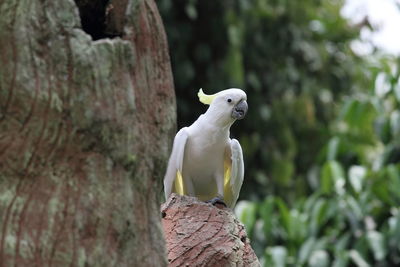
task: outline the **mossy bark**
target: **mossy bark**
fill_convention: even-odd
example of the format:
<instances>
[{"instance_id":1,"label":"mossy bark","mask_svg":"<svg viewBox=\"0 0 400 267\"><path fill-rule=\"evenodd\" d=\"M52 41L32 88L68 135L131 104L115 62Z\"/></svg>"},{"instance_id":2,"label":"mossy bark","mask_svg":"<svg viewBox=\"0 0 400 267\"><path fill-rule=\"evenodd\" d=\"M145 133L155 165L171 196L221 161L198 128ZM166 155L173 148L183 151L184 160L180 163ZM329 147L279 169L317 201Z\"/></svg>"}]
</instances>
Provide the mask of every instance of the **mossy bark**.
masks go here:
<instances>
[{"instance_id":1,"label":"mossy bark","mask_svg":"<svg viewBox=\"0 0 400 267\"><path fill-rule=\"evenodd\" d=\"M166 266L164 241L161 229L159 209L163 173L175 126L175 100L166 39L161 20L153 0L112 0L108 2L106 18L116 24L119 38L94 40L82 30L77 4L71 0L1 0L0 6L0 266ZM107 25L103 29L110 31Z\"/></svg>"}]
</instances>

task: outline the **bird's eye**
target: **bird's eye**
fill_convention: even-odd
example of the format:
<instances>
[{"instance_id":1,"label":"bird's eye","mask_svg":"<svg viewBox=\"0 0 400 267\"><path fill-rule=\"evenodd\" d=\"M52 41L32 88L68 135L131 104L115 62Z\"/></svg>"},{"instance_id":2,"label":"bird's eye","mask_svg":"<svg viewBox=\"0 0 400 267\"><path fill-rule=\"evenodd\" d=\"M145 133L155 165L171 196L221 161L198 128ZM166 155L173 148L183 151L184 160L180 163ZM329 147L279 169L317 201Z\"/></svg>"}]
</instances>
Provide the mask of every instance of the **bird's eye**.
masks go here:
<instances>
[{"instance_id":1,"label":"bird's eye","mask_svg":"<svg viewBox=\"0 0 400 267\"><path fill-rule=\"evenodd\" d=\"M232 102L232 99L228 98L230 99L227 99L227 101L228 103Z\"/></svg>"}]
</instances>

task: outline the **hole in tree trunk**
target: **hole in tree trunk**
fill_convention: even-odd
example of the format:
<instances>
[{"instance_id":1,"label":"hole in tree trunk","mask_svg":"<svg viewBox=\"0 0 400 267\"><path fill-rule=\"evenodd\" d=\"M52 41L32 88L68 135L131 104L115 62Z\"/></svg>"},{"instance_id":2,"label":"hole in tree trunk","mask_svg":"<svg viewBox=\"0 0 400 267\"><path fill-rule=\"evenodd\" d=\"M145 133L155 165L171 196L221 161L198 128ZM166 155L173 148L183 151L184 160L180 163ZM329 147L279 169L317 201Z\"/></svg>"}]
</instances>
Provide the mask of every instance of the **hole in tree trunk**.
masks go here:
<instances>
[{"instance_id":1,"label":"hole in tree trunk","mask_svg":"<svg viewBox=\"0 0 400 267\"><path fill-rule=\"evenodd\" d=\"M123 30L125 22L125 13L128 0L75 0L75 2L78 7L81 19L82 29L91 36L93 40L96 40L104 38L108 38L123 37Z\"/></svg>"}]
</instances>

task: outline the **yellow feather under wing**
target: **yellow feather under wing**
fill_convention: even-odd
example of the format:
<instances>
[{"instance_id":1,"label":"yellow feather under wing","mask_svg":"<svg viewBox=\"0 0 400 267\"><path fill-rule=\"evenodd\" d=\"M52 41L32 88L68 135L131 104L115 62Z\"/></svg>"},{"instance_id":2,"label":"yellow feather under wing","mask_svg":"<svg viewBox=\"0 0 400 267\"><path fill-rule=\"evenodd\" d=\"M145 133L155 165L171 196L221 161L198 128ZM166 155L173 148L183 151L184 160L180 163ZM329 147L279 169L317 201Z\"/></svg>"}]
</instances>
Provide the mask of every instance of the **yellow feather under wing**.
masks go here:
<instances>
[{"instance_id":1,"label":"yellow feather under wing","mask_svg":"<svg viewBox=\"0 0 400 267\"><path fill-rule=\"evenodd\" d=\"M174 183L174 192L180 195L185 195L185 190L184 186L183 179L181 172L178 170L177 169L176 177Z\"/></svg>"},{"instance_id":2,"label":"yellow feather under wing","mask_svg":"<svg viewBox=\"0 0 400 267\"><path fill-rule=\"evenodd\" d=\"M224 201L230 208L233 202L233 194L231 184L230 185L231 179L231 173L232 163L230 158L225 158L224 163Z\"/></svg>"}]
</instances>

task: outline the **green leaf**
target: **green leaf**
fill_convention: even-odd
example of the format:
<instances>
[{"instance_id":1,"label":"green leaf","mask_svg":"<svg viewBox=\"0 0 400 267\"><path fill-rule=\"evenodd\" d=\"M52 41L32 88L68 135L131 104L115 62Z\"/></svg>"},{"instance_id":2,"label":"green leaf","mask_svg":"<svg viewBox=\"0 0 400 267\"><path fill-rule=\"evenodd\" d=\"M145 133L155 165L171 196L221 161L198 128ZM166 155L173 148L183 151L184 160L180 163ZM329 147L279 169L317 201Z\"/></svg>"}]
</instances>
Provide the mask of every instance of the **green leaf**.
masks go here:
<instances>
[{"instance_id":1,"label":"green leaf","mask_svg":"<svg viewBox=\"0 0 400 267\"><path fill-rule=\"evenodd\" d=\"M228 55L226 59L225 65L225 69L231 78L233 84L237 84L239 86L243 86L244 84L244 75L243 56L240 49L241 48L238 48L231 46L228 51Z\"/></svg>"},{"instance_id":2,"label":"green leaf","mask_svg":"<svg viewBox=\"0 0 400 267\"><path fill-rule=\"evenodd\" d=\"M389 226L388 239L388 244L393 247L397 250L399 248L400 240L400 214L397 210L397 214L396 215L389 218L388 222Z\"/></svg>"},{"instance_id":3,"label":"green leaf","mask_svg":"<svg viewBox=\"0 0 400 267\"><path fill-rule=\"evenodd\" d=\"M327 237L322 237L318 239L317 239L314 249L317 250L324 250L328 248L329 238Z\"/></svg>"},{"instance_id":4,"label":"green leaf","mask_svg":"<svg viewBox=\"0 0 400 267\"><path fill-rule=\"evenodd\" d=\"M350 195L347 195L345 199L345 202L348 208L348 215L350 222L354 228L354 230L358 230L359 224L361 221L363 217L363 212L360 206L360 202L359 204L354 197Z\"/></svg>"},{"instance_id":5,"label":"green leaf","mask_svg":"<svg viewBox=\"0 0 400 267\"><path fill-rule=\"evenodd\" d=\"M285 204L281 199L276 199L276 203L277 203L282 224L287 233L291 232L290 231L291 222L291 218L289 210Z\"/></svg>"},{"instance_id":6,"label":"green leaf","mask_svg":"<svg viewBox=\"0 0 400 267\"><path fill-rule=\"evenodd\" d=\"M195 5L195 1L190 1L186 4L185 9L185 11L188 17L192 20L196 20L198 16L197 10Z\"/></svg>"},{"instance_id":7,"label":"green leaf","mask_svg":"<svg viewBox=\"0 0 400 267\"><path fill-rule=\"evenodd\" d=\"M385 72L382 72L378 74L375 81L375 91L376 95L382 97L386 94L391 90L390 78L388 76Z\"/></svg>"},{"instance_id":8,"label":"green leaf","mask_svg":"<svg viewBox=\"0 0 400 267\"><path fill-rule=\"evenodd\" d=\"M350 183L355 191L358 193L362 190L363 184L367 171L365 167L361 166L351 166L349 170L349 177Z\"/></svg>"},{"instance_id":9,"label":"green leaf","mask_svg":"<svg viewBox=\"0 0 400 267\"><path fill-rule=\"evenodd\" d=\"M307 230L308 226L307 223L306 216L296 209L292 209L290 212L290 223L289 234L289 238L297 244L303 242L307 234Z\"/></svg>"},{"instance_id":10,"label":"green leaf","mask_svg":"<svg viewBox=\"0 0 400 267\"><path fill-rule=\"evenodd\" d=\"M334 249L336 254L340 254L343 250L344 251L347 246L348 246L349 242L351 236L349 232L345 232L347 233L344 233L334 245Z\"/></svg>"},{"instance_id":11,"label":"green leaf","mask_svg":"<svg viewBox=\"0 0 400 267\"><path fill-rule=\"evenodd\" d=\"M310 223L311 234L316 235L318 230L327 219L328 204L325 200L321 199L319 199L315 204L312 211L311 218L311 225Z\"/></svg>"},{"instance_id":12,"label":"green leaf","mask_svg":"<svg viewBox=\"0 0 400 267\"><path fill-rule=\"evenodd\" d=\"M314 208L315 203L320 199L320 194L317 192L306 198L303 208L304 212L311 214L311 213Z\"/></svg>"},{"instance_id":13,"label":"green leaf","mask_svg":"<svg viewBox=\"0 0 400 267\"><path fill-rule=\"evenodd\" d=\"M322 172L322 191L325 193L330 193L334 191L339 194L343 194L344 192L345 179L344 178L344 173L343 169L340 164L336 161L328 161L323 165Z\"/></svg>"},{"instance_id":14,"label":"green leaf","mask_svg":"<svg viewBox=\"0 0 400 267\"><path fill-rule=\"evenodd\" d=\"M382 142L386 143L385 144L391 141L391 134L390 121L387 117L387 116L382 115L376 119L374 123L375 127L375 131L378 136Z\"/></svg>"},{"instance_id":15,"label":"green leaf","mask_svg":"<svg viewBox=\"0 0 400 267\"><path fill-rule=\"evenodd\" d=\"M391 133L393 137L399 137L400 135L400 111L396 110L395 110L391 113L390 118L390 125Z\"/></svg>"},{"instance_id":16,"label":"green leaf","mask_svg":"<svg viewBox=\"0 0 400 267\"><path fill-rule=\"evenodd\" d=\"M348 253L342 252L343 253L335 254L334 261L332 267L347 267L348 265L349 258Z\"/></svg>"},{"instance_id":17,"label":"green leaf","mask_svg":"<svg viewBox=\"0 0 400 267\"><path fill-rule=\"evenodd\" d=\"M299 254L299 263L302 264L303 264L309 259L314 247L316 241L314 237L309 237L306 242L304 242L300 249Z\"/></svg>"},{"instance_id":18,"label":"green leaf","mask_svg":"<svg viewBox=\"0 0 400 267\"><path fill-rule=\"evenodd\" d=\"M386 167L386 169L390 180L389 183L389 189L399 200L400 198L400 168L395 165L392 164Z\"/></svg>"},{"instance_id":19,"label":"green leaf","mask_svg":"<svg viewBox=\"0 0 400 267\"><path fill-rule=\"evenodd\" d=\"M277 267L285 267L286 260L287 256L288 253L286 248L282 246L277 246L273 247L267 248L266 252L269 257L270 257L272 262L272 266Z\"/></svg>"},{"instance_id":20,"label":"green leaf","mask_svg":"<svg viewBox=\"0 0 400 267\"><path fill-rule=\"evenodd\" d=\"M294 173L294 167L293 162L291 159L285 158L282 158L278 159L274 159L273 162L274 166L272 168L272 173L273 177L277 177L276 182L283 186L288 185L292 182L292 177Z\"/></svg>"},{"instance_id":21,"label":"green leaf","mask_svg":"<svg viewBox=\"0 0 400 267\"><path fill-rule=\"evenodd\" d=\"M264 234L267 240L270 236L271 237L273 224L272 223L276 217L274 213L274 211L275 201L273 197L269 196L261 203L259 210L262 220L263 218L264 225L263 223L263 228Z\"/></svg>"},{"instance_id":22,"label":"green leaf","mask_svg":"<svg viewBox=\"0 0 400 267\"><path fill-rule=\"evenodd\" d=\"M340 139L337 137L333 137L329 142L328 144L327 159L329 161L335 160L338 150Z\"/></svg>"},{"instance_id":23,"label":"green leaf","mask_svg":"<svg viewBox=\"0 0 400 267\"><path fill-rule=\"evenodd\" d=\"M330 262L328 253L324 250L317 250L312 253L308 263L310 267L325 267L329 266Z\"/></svg>"},{"instance_id":24,"label":"green leaf","mask_svg":"<svg viewBox=\"0 0 400 267\"><path fill-rule=\"evenodd\" d=\"M380 261L384 259L386 255L387 251L386 250L386 245L384 237L380 232L372 230L368 231L367 236L368 243L373 253L375 260Z\"/></svg>"},{"instance_id":25,"label":"green leaf","mask_svg":"<svg viewBox=\"0 0 400 267\"><path fill-rule=\"evenodd\" d=\"M398 102L400 102L400 79L399 77L395 86L394 85L394 90L395 96Z\"/></svg>"},{"instance_id":26,"label":"green leaf","mask_svg":"<svg viewBox=\"0 0 400 267\"><path fill-rule=\"evenodd\" d=\"M256 205L254 202L246 201L239 201L236 206L235 209L235 213L239 220L244 224L246 229L249 234L250 235L251 235L256 219Z\"/></svg>"},{"instance_id":27,"label":"green leaf","mask_svg":"<svg viewBox=\"0 0 400 267\"><path fill-rule=\"evenodd\" d=\"M351 251L350 249L349 255L351 259L356 265L356 266L361 267L370 267L370 266L362 256L357 250L352 249Z\"/></svg>"},{"instance_id":28,"label":"green leaf","mask_svg":"<svg viewBox=\"0 0 400 267\"><path fill-rule=\"evenodd\" d=\"M375 106L373 104L373 100L369 99L365 100L351 99L346 105L342 117L347 127L346 126L346 130L348 134L356 136L356 140L359 139L363 142L373 144L375 140L374 132L373 123L378 113Z\"/></svg>"}]
</instances>

